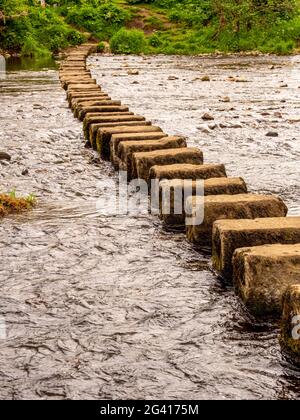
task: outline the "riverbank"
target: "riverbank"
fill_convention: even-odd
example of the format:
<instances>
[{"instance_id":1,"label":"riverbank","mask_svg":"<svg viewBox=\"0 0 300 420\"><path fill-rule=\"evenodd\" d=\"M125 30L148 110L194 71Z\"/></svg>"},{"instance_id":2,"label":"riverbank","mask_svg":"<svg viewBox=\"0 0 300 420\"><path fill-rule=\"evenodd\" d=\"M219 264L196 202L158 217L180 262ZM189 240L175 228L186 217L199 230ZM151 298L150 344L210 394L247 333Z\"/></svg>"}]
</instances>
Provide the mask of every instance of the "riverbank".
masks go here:
<instances>
[{"instance_id":1,"label":"riverbank","mask_svg":"<svg viewBox=\"0 0 300 420\"><path fill-rule=\"evenodd\" d=\"M71 1L59 7L48 5L45 9L37 5L31 6L25 0L17 7L18 13L13 14L12 8L8 9L5 22L0 18L0 47L5 54L40 57L55 54L71 45L79 45L91 36L101 42L110 42L112 52L128 54L135 53L150 55L162 54L169 55L187 55L239 53L247 52L251 54L264 53L283 55L293 54L299 52L300 28L300 10L292 7L289 1L273 9L267 1L263 8L250 10L244 8L244 0L234 10L225 1L224 10L215 9L212 2L191 3L187 0L178 4L171 0L158 0L145 4L137 0L114 0L94 5L84 1L79 4ZM19 13L24 9L26 14ZM8 13L12 14L10 20Z\"/></svg>"}]
</instances>

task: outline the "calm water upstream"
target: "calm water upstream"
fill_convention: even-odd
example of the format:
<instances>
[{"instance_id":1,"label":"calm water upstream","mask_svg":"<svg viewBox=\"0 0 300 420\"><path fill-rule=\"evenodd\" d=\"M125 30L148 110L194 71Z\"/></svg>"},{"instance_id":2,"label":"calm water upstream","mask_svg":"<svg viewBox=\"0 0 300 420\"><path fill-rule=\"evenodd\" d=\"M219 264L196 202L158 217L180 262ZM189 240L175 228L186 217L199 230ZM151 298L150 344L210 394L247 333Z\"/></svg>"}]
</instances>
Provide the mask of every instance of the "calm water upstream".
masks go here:
<instances>
[{"instance_id":1,"label":"calm water upstream","mask_svg":"<svg viewBox=\"0 0 300 420\"><path fill-rule=\"evenodd\" d=\"M93 152L84 148L81 123L74 119L69 109L55 69L32 69L30 65L20 68L14 64L5 80L0 81L0 149L9 152L13 158L9 164L0 162L0 192L16 189L19 194L34 193L40 201L35 211L1 220L0 231L0 320L6 327L6 339L0 335L0 398L11 399L145 398L222 399L300 399L300 373L283 359L278 343L278 328L275 324L254 322L246 312L230 286L222 284L210 269L210 256L195 249L185 240L184 235L165 232L156 216L100 216L96 210L97 197L109 195L110 180L116 177L109 164L101 162ZM300 56L288 58L264 57L249 58L137 57L94 56L88 61L104 90L163 128L170 134L182 134L188 137L190 145L196 145L204 150L206 162L221 162L226 164L229 175L244 176L251 190L278 194L286 200L292 214L300 214L299 164L300 154ZM207 111L215 118L207 128L201 118ZM127 75L128 69L139 70L139 75ZM210 75L211 82L201 82L202 75ZM278 137L265 137L269 131L277 131ZM220 102L228 96L231 102Z\"/></svg>"}]
</instances>

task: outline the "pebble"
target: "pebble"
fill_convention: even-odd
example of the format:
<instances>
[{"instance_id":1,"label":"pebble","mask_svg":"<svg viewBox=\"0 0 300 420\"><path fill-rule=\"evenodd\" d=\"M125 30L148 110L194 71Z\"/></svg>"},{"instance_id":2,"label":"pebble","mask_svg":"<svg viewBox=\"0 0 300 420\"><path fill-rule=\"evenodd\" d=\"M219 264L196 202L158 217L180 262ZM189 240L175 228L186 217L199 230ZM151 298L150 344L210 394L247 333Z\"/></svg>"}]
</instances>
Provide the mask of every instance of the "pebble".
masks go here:
<instances>
[{"instance_id":1,"label":"pebble","mask_svg":"<svg viewBox=\"0 0 300 420\"><path fill-rule=\"evenodd\" d=\"M5 160L9 161L11 160L11 156L7 153L3 151L0 151L0 160Z\"/></svg>"},{"instance_id":2,"label":"pebble","mask_svg":"<svg viewBox=\"0 0 300 420\"><path fill-rule=\"evenodd\" d=\"M273 131L269 131L266 135L266 136L271 137L278 137L279 136L278 132Z\"/></svg>"},{"instance_id":3,"label":"pebble","mask_svg":"<svg viewBox=\"0 0 300 420\"><path fill-rule=\"evenodd\" d=\"M208 121L210 120L214 120L214 118L211 114L207 113L203 114L201 118L204 120Z\"/></svg>"},{"instance_id":4,"label":"pebble","mask_svg":"<svg viewBox=\"0 0 300 420\"><path fill-rule=\"evenodd\" d=\"M130 75L139 75L139 72L140 71L131 69L127 71L127 74Z\"/></svg>"},{"instance_id":5,"label":"pebble","mask_svg":"<svg viewBox=\"0 0 300 420\"><path fill-rule=\"evenodd\" d=\"M225 102L226 103L230 102L230 98L227 96L224 97L219 100L221 102Z\"/></svg>"}]
</instances>

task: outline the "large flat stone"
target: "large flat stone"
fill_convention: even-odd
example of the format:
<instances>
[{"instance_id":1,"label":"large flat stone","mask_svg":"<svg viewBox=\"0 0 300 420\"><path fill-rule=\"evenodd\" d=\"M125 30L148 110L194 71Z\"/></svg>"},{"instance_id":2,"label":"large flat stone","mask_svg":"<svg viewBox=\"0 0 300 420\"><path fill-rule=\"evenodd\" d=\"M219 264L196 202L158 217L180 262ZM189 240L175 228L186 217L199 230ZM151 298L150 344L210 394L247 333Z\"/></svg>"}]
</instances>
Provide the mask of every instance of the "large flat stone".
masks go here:
<instances>
[{"instance_id":1,"label":"large flat stone","mask_svg":"<svg viewBox=\"0 0 300 420\"><path fill-rule=\"evenodd\" d=\"M99 86L92 83L88 84L69 84L67 90L67 92L76 91L86 91L86 92L90 91L101 90L101 89Z\"/></svg>"},{"instance_id":2,"label":"large flat stone","mask_svg":"<svg viewBox=\"0 0 300 420\"><path fill-rule=\"evenodd\" d=\"M135 141L136 142L140 141L140 142L149 140L156 140L161 139L168 136L167 134L162 132L161 128L156 128L158 129L149 131L145 130L142 132L137 132L114 134L112 135L110 143L110 159L114 165L116 161L116 168L119 168L116 160L118 148L120 143L123 142Z\"/></svg>"},{"instance_id":3,"label":"large flat stone","mask_svg":"<svg viewBox=\"0 0 300 420\"><path fill-rule=\"evenodd\" d=\"M171 149L159 151L145 152L138 153L134 153L133 158L133 173L135 178L139 178L148 181L152 178L152 171L150 174L150 169L154 166L160 166L176 164L196 164L200 165L203 164L203 153L197 148L183 148L181 149Z\"/></svg>"},{"instance_id":4,"label":"large flat stone","mask_svg":"<svg viewBox=\"0 0 300 420\"><path fill-rule=\"evenodd\" d=\"M291 244L300 243L300 216L298 217L275 217L261 218L253 220L220 220L214 223L213 229L212 250L213 266L218 271L221 276L230 278L232 274L232 258L235 250L239 248L279 243L284 244Z\"/></svg>"},{"instance_id":5,"label":"large flat stone","mask_svg":"<svg viewBox=\"0 0 300 420\"><path fill-rule=\"evenodd\" d=\"M102 91L98 89L96 92L71 92L67 93L67 98L69 102L81 99L85 100L85 101L90 99L91 98L100 98L104 95L107 95L107 93L103 92Z\"/></svg>"},{"instance_id":6,"label":"large flat stone","mask_svg":"<svg viewBox=\"0 0 300 420\"><path fill-rule=\"evenodd\" d=\"M115 159L119 159L119 168L124 171L127 171L128 175L128 179L132 179L134 175L132 168L132 161L134 153L151 151L158 150L177 148L182 148L187 147L185 138L176 136L172 136L154 140L148 140L130 141L120 142L118 147L117 152L114 157Z\"/></svg>"},{"instance_id":7,"label":"large flat stone","mask_svg":"<svg viewBox=\"0 0 300 420\"><path fill-rule=\"evenodd\" d=\"M91 136L92 126L95 131L97 125L96 137L98 137L99 132L100 132L105 129L105 130L116 129L124 127L132 127L131 131L129 132L133 132L135 127L138 126L147 126L151 125L151 121L123 121L119 122L115 122L101 123L94 124L90 126L90 134ZM97 149L100 154L100 149L97 145ZM93 136L90 137L94 138L95 134L93 131Z\"/></svg>"},{"instance_id":8,"label":"large flat stone","mask_svg":"<svg viewBox=\"0 0 300 420\"><path fill-rule=\"evenodd\" d=\"M101 123L123 122L136 121L145 121L145 117L144 117L137 115L117 115L115 116L103 116L85 117L83 124L84 134L86 139L90 138L89 137L89 129L92 124Z\"/></svg>"},{"instance_id":9,"label":"large flat stone","mask_svg":"<svg viewBox=\"0 0 300 420\"><path fill-rule=\"evenodd\" d=\"M156 179L160 180L167 179L169 180L174 179L185 179L192 180L213 178L222 177L227 177L225 168L224 164L172 164L170 165L165 165L161 166L159 165L153 166L150 170L150 179Z\"/></svg>"},{"instance_id":10,"label":"large flat stone","mask_svg":"<svg viewBox=\"0 0 300 420\"><path fill-rule=\"evenodd\" d=\"M113 100L109 99L109 101L106 97L102 97L104 98L101 98L83 101L76 103L76 105L74 108L74 113L79 114L81 110L83 110L89 107L93 107L98 106L96 107L103 106L119 106L121 105L121 101Z\"/></svg>"},{"instance_id":11,"label":"large flat stone","mask_svg":"<svg viewBox=\"0 0 300 420\"><path fill-rule=\"evenodd\" d=\"M83 106L85 106L85 104L88 104L111 100L111 98L106 94L100 94L96 95L93 95L89 97L72 98L69 102L71 107L73 111L75 110L82 105Z\"/></svg>"},{"instance_id":12,"label":"large flat stone","mask_svg":"<svg viewBox=\"0 0 300 420\"><path fill-rule=\"evenodd\" d=\"M63 89L67 90L69 86L75 83L85 84L83 85L88 86L92 85L96 86L96 80L89 77L81 77L79 78L71 78L73 79L68 78L64 80L61 81L61 86L62 84Z\"/></svg>"},{"instance_id":13,"label":"large flat stone","mask_svg":"<svg viewBox=\"0 0 300 420\"><path fill-rule=\"evenodd\" d=\"M265 245L253 247L240 248L235 251L233 258L233 279L236 291L238 292L249 311L257 316L263 316L267 315L280 316L282 312L282 307L283 297L288 287L294 284L300 284L300 244L290 245L274 244L276 245Z\"/></svg>"},{"instance_id":14,"label":"large flat stone","mask_svg":"<svg viewBox=\"0 0 300 420\"><path fill-rule=\"evenodd\" d=\"M213 223L218 220L227 219L251 219L267 217L284 217L287 212L287 207L280 198L271 195L253 194L239 194L235 195L219 195L203 197L191 197L186 201L190 210L186 215L193 217L201 213L201 207L204 211L204 219L202 223L191 224L187 226L187 237L191 242L206 246L212 244L212 235Z\"/></svg>"},{"instance_id":15,"label":"large flat stone","mask_svg":"<svg viewBox=\"0 0 300 420\"><path fill-rule=\"evenodd\" d=\"M60 77L60 80L63 86L67 86L70 84L76 84L80 83L82 84L91 83L96 84L96 80L92 78L90 74L82 74L80 75L65 75Z\"/></svg>"},{"instance_id":16,"label":"large flat stone","mask_svg":"<svg viewBox=\"0 0 300 420\"><path fill-rule=\"evenodd\" d=\"M80 121L83 121L86 115L90 113L103 113L108 112L106 113L118 112L120 113L129 112L129 108L127 106L113 105L106 105L108 106L102 105L104 106L95 106L87 107L83 109L78 112L78 117Z\"/></svg>"},{"instance_id":17,"label":"large flat stone","mask_svg":"<svg viewBox=\"0 0 300 420\"><path fill-rule=\"evenodd\" d=\"M291 358L291 359L296 365L300 366L300 284L296 284L289 287L286 291L283 298L283 308L281 326L281 335L280 342L283 349ZM298 276L299 279L299 273Z\"/></svg>"},{"instance_id":18,"label":"large flat stone","mask_svg":"<svg viewBox=\"0 0 300 420\"><path fill-rule=\"evenodd\" d=\"M96 134L97 149L103 159L108 160L110 159L111 152L110 151L110 144L112 135L121 134L121 135L131 133L156 132L160 132L162 131L159 127L150 125L152 123L148 121L140 122L133 121L125 123L128 125L123 125L123 123L118 123L121 125L114 127L106 128L104 129L98 126L99 124L92 125L90 129L90 139L93 138L94 140Z\"/></svg>"},{"instance_id":19,"label":"large flat stone","mask_svg":"<svg viewBox=\"0 0 300 420\"><path fill-rule=\"evenodd\" d=\"M165 180L160 182L159 189L159 195L160 211L161 217L165 224L178 227L185 227L185 200L189 195L196 196L197 194L197 181L193 179L190 183L183 179L176 179L172 180ZM240 194L247 193L247 187L245 181L241 178L232 178L223 177L219 178L203 179L204 187L203 192L205 196L209 195ZM178 212L181 208L182 212ZM202 178L198 178L199 181Z\"/></svg>"},{"instance_id":20,"label":"large flat stone","mask_svg":"<svg viewBox=\"0 0 300 420\"><path fill-rule=\"evenodd\" d=\"M87 90L81 89L67 90L67 99L71 98L74 96L81 94L85 95L84 94L88 93L92 95L102 94L103 92L96 84L94 89L91 89Z\"/></svg>"}]
</instances>

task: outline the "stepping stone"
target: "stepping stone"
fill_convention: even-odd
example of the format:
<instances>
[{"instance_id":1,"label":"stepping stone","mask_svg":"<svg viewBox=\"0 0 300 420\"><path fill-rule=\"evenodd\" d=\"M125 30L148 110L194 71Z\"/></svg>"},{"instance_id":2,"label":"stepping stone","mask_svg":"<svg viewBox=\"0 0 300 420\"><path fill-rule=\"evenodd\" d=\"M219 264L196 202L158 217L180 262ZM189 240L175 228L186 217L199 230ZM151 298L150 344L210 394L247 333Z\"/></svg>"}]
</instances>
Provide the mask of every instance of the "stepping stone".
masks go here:
<instances>
[{"instance_id":1,"label":"stepping stone","mask_svg":"<svg viewBox=\"0 0 300 420\"><path fill-rule=\"evenodd\" d=\"M116 117L116 118L121 117L130 117L134 116L134 113L130 112L112 112L110 113L91 113L87 114L86 118L97 118L99 119L105 117L111 118ZM96 149L96 142L90 142L89 140L90 145L95 149ZM89 132L91 131L92 123L89 127ZM117 125L122 125L123 122L122 121ZM106 123L104 123L104 126L108 124ZM84 134L85 136L85 132L84 130ZM111 121L108 122L111 123ZM102 123L103 125L103 120ZM137 122L139 121L134 121Z\"/></svg>"},{"instance_id":2,"label":"stepping stone","mask_svg":"<svg viewBox=\"0 0 300 420\"><path fill-rule=\"evenodd\" d=\"M145 121L145 117L144 117L137 115L123 115L109 116L105 116L99 115L101 116L86 116L83 123L83 127L85 138L88 139L89 137L89 129L92 124L99 123L106 123L134 121Z\"/></svg>"},{"instance_id":3,"label":"stepping stone","mask_svg":"<svg viewBox=\"0 0 300 420\"><path fill-rule=\"evenodd\" d=\"M86 100L76 104L76 108L77 112L79 112L89 107L102 106L111 106L111 105L115 106L119 106L121 105L121 101L113 100L109 100L105 97L101 97L103 98L90 100Z\"/></svg>"},{"instance_id":4,"label":"stepping stone","mask_svg":"<svg viewBox=\"0 0 300 420\"><path fill-rule=\"evenodd\" d=\"M251 313L257 316L264 316L269 315L276 316L281 315L282 309L283 297L288 287L297 284L300 286L300 243L295 245L284 245L280 244L241 248L236 250L233 257L233 279L236 290Z\"/></svg>"},{"instance_id":5,"label":"stepping stone","mask_svg":"<svg viewBox=\"0 0 300 420\"><path fill-rule=\"evenodd\" d=\"M63 83L61 83L64 90L67 90L69 85L73 84L80 81L81 84L88 85L96 85L96 80L94 79L81 77L77 79L67 79L60 81Z\"/></svg>"},{"instance_id":6,"label":"stepping stone","mask_svg":"<svg viewBox=\"0 0 300 420\"><path fill-rule=\"evenodd\" d=\"M60 70L68 69L72 69L75 70L79 68L86 68L86 63L84 62L73 62L67 63L69 62L64 62L62 65L61 63Z\"/></svg>"},{"instance_id":7,"label":"stepping stone","mask_svg":"<svg viewBox=\"0 0 300 420\"><path fill-rule=\"evenodd\" d=\"M95 84L96 84L96 80L92 78L90 74L86 73L82 73L84 74L76 75L71 75L67 74L62 76L60 76L60 81L65 84L67 85L72 84L70 83L77 84L83 82L86 84L86 82L92 82Z\"/></svg>"},{"instance_id":8,"label":"stepping stone","mask_svg":"<svg viewBox=\"0 0 300 420\"><path fill-rule=\"evenodd\" d=\"M93 96L90 98L87 97L83 98L76 98L71 100L70 102L70 106L73 111L74 111L81 106L84 106L101 102L111 100L111 98L106 94L102 94L97 96L98 95Z\"/></svg>"},{"instance_id":9,"label":"stepping stone","mask_svg":"<svg viewBox=\"0 0 300 420\"><path fill-rule=\"evenodd\" d=\"M120 170L127 171L128 175L128 179L132 179L134 175L132 169L132 163L133 153L142 152L146 152L156 150L171 149L188 147L187 146L185 138L176 136L172 136L154 140L125 141L120 142L114 157L115 160L118 160ZM117 162L114 166L117 167Z\"/></svg>"},{"instance_id":10,"label":"stepping stone","mask_svg":"<svg viewBox=\"0 0 300 420\"><path fill-rule=\"evenodd\" d=\"M159 165L153 166L150 170L150 179L156 179L160 180L167 179L169 180L174 179L183 179L192 180L214 178L223 177L227 177L225 167L223 164L186 164L182 164L174 164L161 166Z\"/></svg>"},{"instance_id":11,"label":"stepping stone","mask_svg":"<svg viewBox=\"0 0 300 420\"><path fill-rule=\"evenodd\" d=\"M185 202L188 196L197 196L197 180L179 179L161 181L159 185L159 193L160 213L161 217L165 224L178 227L185 227ZM200 190L200 194L209 195L219 195L230 194L230 195L247 193L247 187L245 181L241 178L234 178L221 177L217 178L212 178L203 180L204 184L204 190ZM176 211L179 209L180 212Z\"/></svg>"},{"instance_id":12,"label":"stepping stone","mask_svg":"<svg viewBox=\"0 0 300 420\"><path fill-rule=\"evenodd\" d=\"M77 91L67 92L67 98L69 102L74 99L83 99L100 96L106 94L99 88L98 88L93 91L87 91L89 92L83 91Z\"/></svg>"},{"instance_id":13,"label":"stepping stone","mask_svg":"<svg viewBox=\"0 0 300 420\"><path fill-rule=\"evenodd\" d=\"M134 133L134 132L129 133L113 134L111 138L110 145L110 160L114 163L117 156L118 147L121 142L125 143L131 141L139 142L137 141L156 140L161 139L168 136L167 134L163 132L160 128L155 129L157 130L152 130L153 126L150 126L148 129L152 131L147 132L147 130L143 130L143 132Z\"/></svg>"},{"instance_id":14,"label":"stepping stone","mask_svg":"<svg viewBox=\"0 0 300 420\"><path fill-rule=\"evenodd\" d=\"M220 220L216 222L213 227L212 249L213 267L221 276L230 278L232 275L232 259L234 252L237 248L249 247L262 245L279 243L284 244L291 244L300 243L300 217L273 217L265 218L251 220Z\"/></svg>"},{"instance_id":15,"label":"stepping stone","mask_svg":"<svg viewBox=\"0 0 300 420\"><path fill-rule=\"evenodd\" d=\"M105 112L106 111L99 111L99 108L106 107L121 107L121 102L119 101L111 100L107 100L105 97L104 99L93 101L95 102L89 102L88 105L84 105L80 104L76 106L73 112L74 112L74 116L80 119L82 119L82 115L85 110L89 110L84 116L91 113L97 114ZM123 112L118 109L112 112ZM97 107L97 111L89 111L92 109L96 109ZM128 110L124 112L128 112L130 112Z\"/></svg>"},{"instance_id":16,"label":"stepping stone","mask_svg":"<svg viewBox=\"0 0 300 420\"><path fill-rule=\"evenodd\" d=\"M298 366L300 366L300 284L296 284L289 287L286 291L283 298L283 310L281 324L281 332L280 343L283 349L291 358L294 363ZM299 279L299 273L298 276Z\"/></svg>"},{"instance_id":17,"label":"stepping stone","mask_svg":"<svg viewBox=\"0 0 300 420\"><path fill-rule=\"evenodd\" d=\"M67 93L67 98L69 101L69 98L73 97L79 94L83 94L90 93L88 94L93 95L101 94L103 93L100 87L97 87L97 85L93 85L96 86L94 89L85 90L81 89L69 90L68 88ZM81 96L84 97L84 95Z\"/></svg>"},{"instance_id":18,"label":"stepping stone","mask_svg":"<svg viewBox=\"0 0 300 420\"><path fill-rule=\"evenodd\" d=\"M86 92L93 90L101 90L101 88L99 86L92 83L88 84L74 83L68 85L68 92L73 91L88 91Z\"/></svg>"},{"instance_id":19,"label":"stepping stone","mask_svg":"<svg viewBox=\"0 0 300 420\"><path fill-rule=\"evenodd\" d=\"M94 139L91 141L93 142L96 134L96 139L97 149L101 157L106 160L110 160L111 153L110 150L110 144L112 135L121 134L121 135L126 134L150 132L161 132L160 127L152 126L149 121L139 122L134 121L126 123L129 125L125 126L124 127L123 123L119 123L120 125L115 127L105 128L99 127L99 124L92 125L90 129L90 139Z\"/></svg>"},{"instance_id":20,"label":"stepping stone","mask_svg":"<svg viewBox=\"0 0 300 420\"><path fill-rule=\"evenodd\" d=\"M63 71L59 72L59 79L61 80L72 77L91 77L91 73L90 70L82 70L80 71L75 72L67 71Z\"/></svg>"},{"instance_id":21,"label":"stepping stone","mask_svg":"<svg viewBox=\"0 0 300 420\"><path fill-rule=\"evenodd\" d=\"M196 164L200 165L203 164L203 153L197 148L183 148L181 149L171 149L159 151L145 152L138 153L134 153L133 158L133 171L132 173L134 178L143 179L148 182L152 177L150 171L151 167L158 165L162 166L165 165L185 163L186 164Z\"/></svg>"},{"instance_id":22,"label":"stepping stone","mask_svg":"<svg viewBox=\"0 0 300 420\"><path fill-rule=\"evenodd\" d=\"M102 113L109 112L107 113L116 112L122 113L125 112L129 112L129 108L126 106L122 106L112 105L110 106L101 106L89 107L85 108L80 111L79 112L79 120L82 121L83 121L86 115L90 113Z\"/></svg>"},{"instance_id":23,"label":"stepping stone","mask_svg":"<svg viewBox=\"0 0 300 420\"><path fill-rule=\"evenodd\" d=\"M267 217L284 217L287 213L287 207L281 199L275 196L258 194L239 194L235 195L220 195L201 197L191 197L187 199L187 216L191 217L190 221L187 226L187 237L189 241L201 245L211 245L212 241L212 235L213 223L218 220L225 219L251 219ZM198 217L204 213L202 222Z\"/></svg>"},{"instance_id":24,"label":"stepping stone","mask_svg":"<svg viewBox=\"0 0 300 420\"><path fill-rule=\"evenodd\" d=\"M97 92L99 93L86 94L78 96L75 95L71 95L69 99L68 99L70 107L73 109L79 104L94 100L111 100L111 98L106 94L102 92Z\"/></svg>"}]
</instances>

